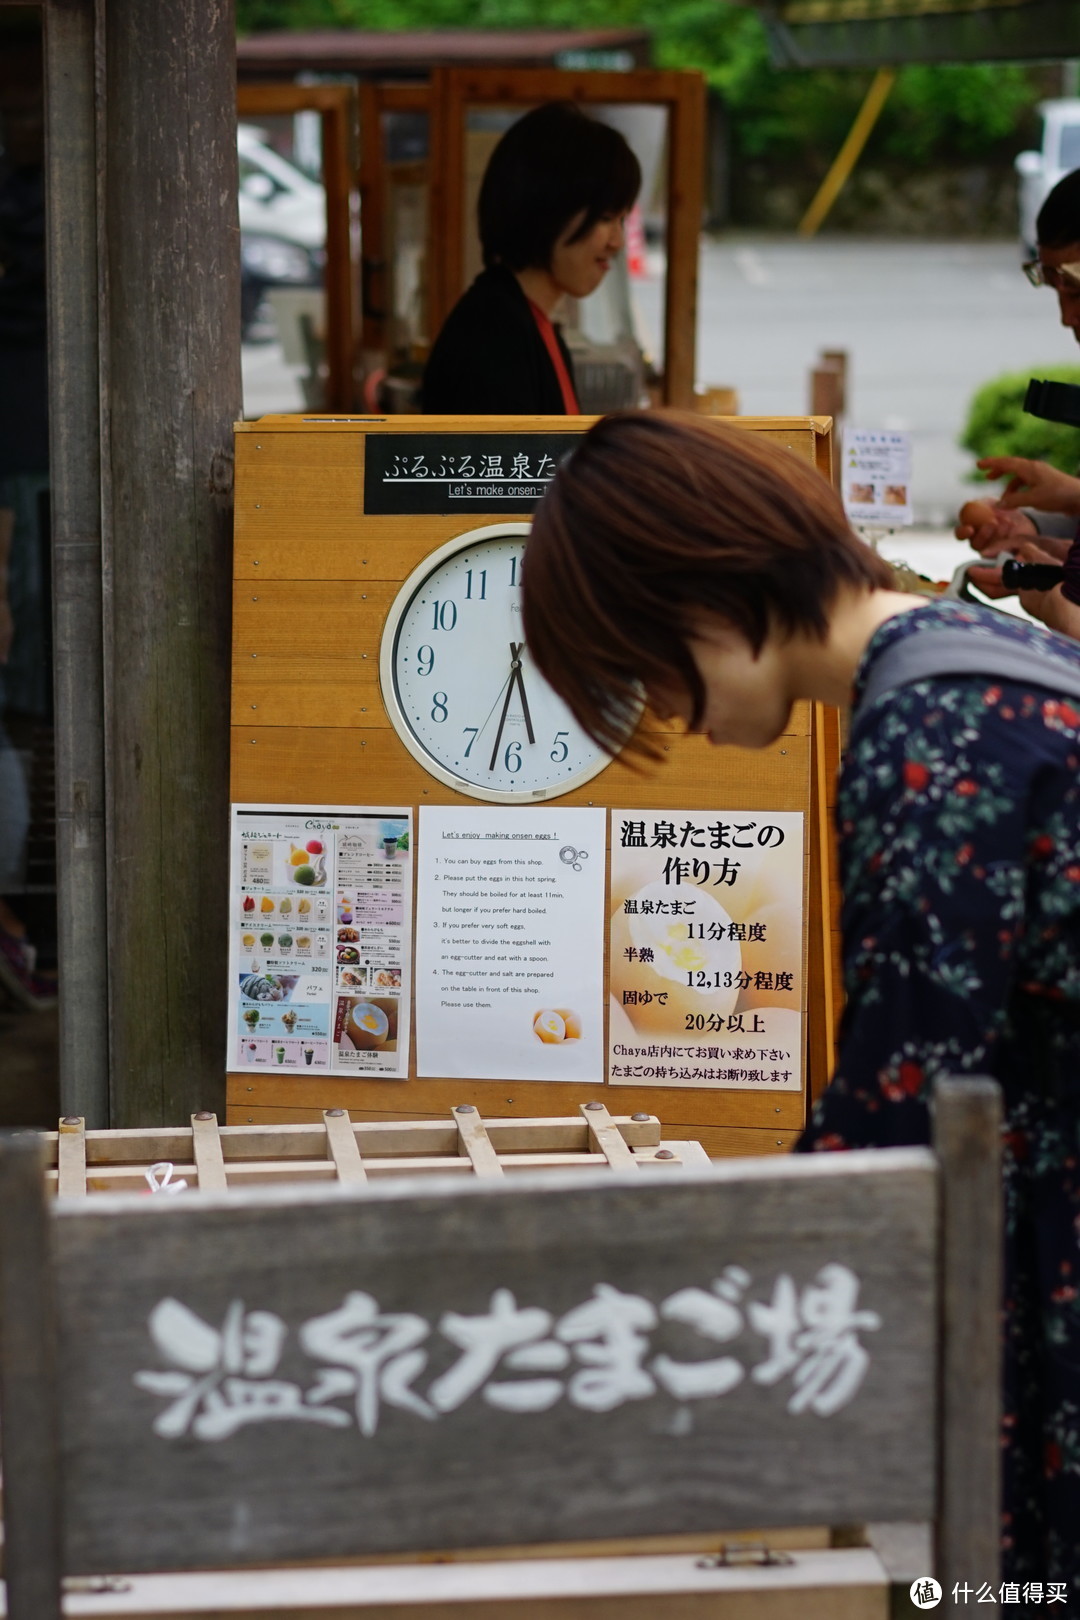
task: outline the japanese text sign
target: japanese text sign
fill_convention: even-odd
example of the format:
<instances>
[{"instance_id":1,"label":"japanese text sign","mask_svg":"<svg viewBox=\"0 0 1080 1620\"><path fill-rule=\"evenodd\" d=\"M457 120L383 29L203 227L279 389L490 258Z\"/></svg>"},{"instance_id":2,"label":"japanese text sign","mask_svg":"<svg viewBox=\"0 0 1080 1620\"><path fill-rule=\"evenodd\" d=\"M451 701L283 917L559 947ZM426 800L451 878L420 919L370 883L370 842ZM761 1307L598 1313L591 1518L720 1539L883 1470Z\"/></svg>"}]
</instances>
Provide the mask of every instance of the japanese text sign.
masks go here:
<instances>
[{"instance_id":1,"label":"japanese text sign","mask_svg":"<svg viewBox=\"0 0 1080 1620\"><path fill-rule=\"evenodd\" d=\"M912 502L912 456L910 434L900 431L869 431L848 428L844 430L842 493L846 513L851 523L883 526L891 528L909 525L914 521Z\"/></svg>"},{"instance_id":2,"label":"japanese text sign","mask_svg":"<svg viewBox=\"0 0 1080 1620\"><path fill-rule=\"evenodd\" d=\"M609 1082L744 1089L798 1090L803 1080L803 815L797 811L613 811L611 824L609 1058Z\"/></svg>"},{"instance_id":3,"label":"japanese text sign","mask_svg":"<svg viewBox=\"0 0 1080 1620\"><path fill-rule=\"evenodd\" d=\"M449 433L371 434L365 439L364 510L367 514L437 515L471 511L519 513L533 509L553 479L558 464L574 449L581 436L570 433L476 433L460 434Z\"/></svg>"},{"instance_id":4,"label":"japanese text sign","mask_svg":"<svg viewBox=\"0 0 1080 1620\"><path fill-rule=\"evenodd\" d=\"M60 1307L79 1330L62 1332L67 1423L65 1478L73 1564L85 1570L226 1564L235 1559L331 1557L354 1551L633 1534L759 1522L765 1500L790 1523L840 1510L855 1475L866 1511L883 1518L927 1517L934 1491L931 1364L935 1333L936 1171L928 1151L904 1150L682 1172L597 1179L576 1174L461 1184L403 1182L354 1194L334 1188L100 1202L57 1218Z\"/></svg>"}]
</instances>

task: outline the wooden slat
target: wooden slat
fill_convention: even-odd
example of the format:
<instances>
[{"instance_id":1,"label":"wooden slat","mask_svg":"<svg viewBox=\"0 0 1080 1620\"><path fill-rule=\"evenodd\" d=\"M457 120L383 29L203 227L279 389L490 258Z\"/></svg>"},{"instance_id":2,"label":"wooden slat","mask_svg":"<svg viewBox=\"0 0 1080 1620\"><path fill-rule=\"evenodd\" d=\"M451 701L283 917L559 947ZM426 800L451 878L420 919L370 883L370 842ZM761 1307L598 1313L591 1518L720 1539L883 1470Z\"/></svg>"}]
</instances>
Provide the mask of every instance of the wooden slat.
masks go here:
<instances>
[{"instance_id":1,"label":"wooden slat","mask_svg":"<svg viewBox=\"0 0 1080 1620\"><path fill-rule=\"evenodd\" d=\"M545 1110L557 1113L596 1097L598 1088L575 1083L532 1081L507 1084L485 1081L438 1080L407 1087L396 1081L364 1081L363 1108L356 1106L357 1082L337 1075L314 1080L285 1075L253 1076L249 1073L229 1075L230 1118L240 1127L282 1121L320 1120L322 1107L347 1106L354 1121L425 1120L466 1100L474 1102L492 1129L497 1116L509 1122L541 1116ZM604 1088L609 1100L622 1114L658 1116L665 1134L701 1137L703 1128L753 1128L800 1132L805 1122L805 1102L802 1092L770 1093L732 1089L664 1088L643 1084Z\"/></svg>"},{"instance_id":2,"label":"wooden slat","mask_svg":"<svg viewBox=\"0 0 1080 1620\"><path fill-rule=\"evenodd\" d=\"M454 1111L459 1140L459 1153L468 1158L476 1175L483 1178L502 1177L503 1169L481 1116L470 1103L457 1106Z\"/></svg>"},{"instance_id":3,"label":"wooden slat","mask_svg":"<svg viewBox=\"0 0 1080 1620\"><path fill-rule=\"evenodd\" d=\"M354 1130L347 1111L336 1109L324 1110L323 1117L326 1134L328 1155L333 1161L339 1181L352 1184L364 1182L367 1178Z\"/></svg>"},{"instance_id":4,"label":"wooden slat","mask_svg":"<svg viewBox=\"0 0 1080 1620\"><path fill-rule=\"evenodd\" d=\"M228 1186L222 1153L222 1147L216 1115L204 1111L192 1115L192 1145L199 1191L226 1191Z\"/></svg>"},{"instance_id":5,"label":"wooden slat","mask_svg":"<svg viewBox=\"0 0 1080 1620\"><path fill-rule=\"evenodd\" d=\"M549 1558L531 1547L523 1559L463 1563L432 1560L384 1565L134 1576L116 1596L69 1597L64 1610L69 1620L149 1620L150 1615L177 1620L353 1620L614 1620L748 1620L797 1614L800 1620L888 1620L889 1578L872 1549L800 1551L791 1562L769 1568L702 1566L700 1556L640 1554L618 1557Z\"/></svg>"},{"instance_id":6,"label":"wooden slat","mask_svg":"<svg viewBox=\"0 0 1080 1620\"><path fill-rule=\"evenodd\" d=\"M4 1569L7 1613L14 1620L60 1620L62 1560L60 1508L60 1415L66 1405L58 1396L56 1377L56 1283L51 1249L52 1225L40 1191L46 1155L39 1139L29 1134L12 1134L0 1140L0 1404L3 1410L0 1456L4 1488Z\"/></svg>"},{"instance_id":7,"label":"wooden slat","mask_svg":"<svg viewBox=\"0 0 1080 1620\"><path fill-rule=\"evenodd\" d=\"M938 1081L934 1095L934 1147L941 1165L942 1233L942 1328L940 1380L941 1418L939 1513L936 1529L935 1574L947 1592L972 1569L986 1570L994 1581L999 1560L1001 1379L1002 1226L1004 1209L1001 1193L1001 1091L992 1079L966 1076Z\"/></svg>"},{"instance_id":8,"label":"wooden slat","mask_svg":"<svg viewBox=\"0 0 1080 1620\"><path fill-rule=\"evenodd\" d=\"M60 1120L58 1134L58 1178L57 1191L60 1196L71 1197L85 1196L87 1191L86 1176L86 1147L85 1120L81 1117L71 1116Z\"/></svg>"},{"instance_id":9,"label":"wooden slat","mask_svg":"<svg viewBox=\"0 0 1080 1620\"><path fill-rule=\"evenodd\" d=\"M636 1162L634 1156L603 1102L594 1100L580 1105L588 1127L590 1138L597 1151L603 1154L609 1164L616 1169L632 1169Z\"/></svg>"}]
</instances>

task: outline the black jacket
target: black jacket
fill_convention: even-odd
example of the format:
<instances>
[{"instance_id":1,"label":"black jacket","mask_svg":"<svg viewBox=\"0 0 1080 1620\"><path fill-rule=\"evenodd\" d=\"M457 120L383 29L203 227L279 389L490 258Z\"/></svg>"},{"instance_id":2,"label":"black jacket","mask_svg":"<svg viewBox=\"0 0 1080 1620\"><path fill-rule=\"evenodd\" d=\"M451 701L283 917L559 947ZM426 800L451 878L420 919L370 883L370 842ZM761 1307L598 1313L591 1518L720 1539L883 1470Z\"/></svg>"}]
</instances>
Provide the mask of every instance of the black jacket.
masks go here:
<instances>
[{"instance_id":1,"label":"black jacket","mask_svg":"<svg viewBox=\"0 0 1080 1620\"><path fill-rule=\"evenodd\" d=\"M524 292L513 273L498 266L481 273L451 311L433 347L425 369L422 387L423 411L435 414L566 414L558 378ZM556 334L572 382L574 369L566 345Z\"/></svg>"}]
</instances>

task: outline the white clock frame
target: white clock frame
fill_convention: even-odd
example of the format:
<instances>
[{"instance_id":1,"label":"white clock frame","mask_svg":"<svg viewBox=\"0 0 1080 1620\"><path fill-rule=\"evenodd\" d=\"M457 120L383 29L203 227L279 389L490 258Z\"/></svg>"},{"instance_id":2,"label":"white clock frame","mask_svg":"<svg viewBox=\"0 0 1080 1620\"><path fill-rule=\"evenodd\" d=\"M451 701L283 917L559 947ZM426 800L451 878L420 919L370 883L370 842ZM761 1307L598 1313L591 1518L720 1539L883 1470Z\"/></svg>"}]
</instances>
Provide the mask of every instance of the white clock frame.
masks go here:
<instances>
[{"instance_id":1,"label":"white clock frame","mask_svg":"<svg viewBox=\"0 0 1080 1620\"><path fill-rule=\"evenodd\" d=\"M545 788L522 790L518 792L483 788L462 778L432 755L414 733L399 700L395 676L395 657L400 626L415 597L434 573L459 552L484 541L528 536L532 524L518 521L508 521L464 531L430 552L405 580L391 606L384 625L380 647L380 680L383 705L398 737L410 754L427 773L464 796L486 802L508 805L536 803L565 796L596 777L612 763L611 757L603 753L597 762Z\"/></svg>"}]
</instances>

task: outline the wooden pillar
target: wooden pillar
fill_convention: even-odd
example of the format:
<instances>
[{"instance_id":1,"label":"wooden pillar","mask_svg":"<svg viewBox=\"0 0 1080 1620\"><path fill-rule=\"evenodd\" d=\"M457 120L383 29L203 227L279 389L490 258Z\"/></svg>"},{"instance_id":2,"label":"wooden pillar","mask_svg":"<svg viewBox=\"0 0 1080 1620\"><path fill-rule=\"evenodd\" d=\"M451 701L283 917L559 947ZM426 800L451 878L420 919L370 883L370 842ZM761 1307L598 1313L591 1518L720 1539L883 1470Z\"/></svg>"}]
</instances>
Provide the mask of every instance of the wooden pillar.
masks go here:
<instances>
[{"instance_id":1,"label":"wooden pillar","mask_svg":"<svg viewBox=\"0 0 1080 1620\"><path fill-rule=\"evenodd\" d=\"M241 410L234 5L231 0L98 0L98 155L101 180L101 390L112 1121L118 1127L183 1122L200 1109L224 1110L228 711L232 470L231 424Z\"/></svg>"},{"instance_id":2,"label":"wooden pillar","mask_svg":"<svg viewBox=\"0 0 1080 1620\"><path fill-rule=\"evenodd\" d=\"M83 1116L93 1128L109 1126L107 879L105 836L104 686L102 627L94 0L49 0L44 9L49 346L50 460L54 649L58 926L60 973L60 1098L62 1114Z\"/></svg>"}]
</instances>

